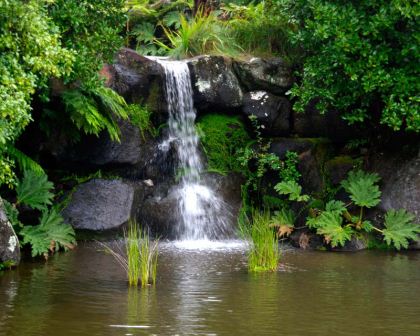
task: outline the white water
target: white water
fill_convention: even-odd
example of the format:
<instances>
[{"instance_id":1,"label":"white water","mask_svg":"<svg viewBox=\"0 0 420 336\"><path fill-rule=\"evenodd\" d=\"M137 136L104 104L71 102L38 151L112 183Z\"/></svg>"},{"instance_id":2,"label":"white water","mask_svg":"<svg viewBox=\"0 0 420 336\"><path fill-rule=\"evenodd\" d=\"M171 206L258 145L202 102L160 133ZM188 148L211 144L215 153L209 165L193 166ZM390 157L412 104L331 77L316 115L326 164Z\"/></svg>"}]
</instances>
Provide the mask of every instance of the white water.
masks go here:
<instances>
[{"instance_id":1,"label":"white water","mask_svg":"<svg viewBox=\"0 0 420 336\"><path fill-rule=\"evenodd\" d=\"M196 112L194 108L190 74L187 63L180 61L174 61L156 60L165 68L166 82L166 97L169 113L169 137L161 145L162 150L167 150L172 142L175 143L178 159L176 176L181 176L177 189L179 204L180 219L177 230L179 239L188 241L195 240L204 240L224 238L225 234L228 230L226 217L228 209L225 203L210 187L205 185L200 179L200 174L203 169L203 165L199 150L199 139L195 127Z\"/></svg>"}]
</instances>

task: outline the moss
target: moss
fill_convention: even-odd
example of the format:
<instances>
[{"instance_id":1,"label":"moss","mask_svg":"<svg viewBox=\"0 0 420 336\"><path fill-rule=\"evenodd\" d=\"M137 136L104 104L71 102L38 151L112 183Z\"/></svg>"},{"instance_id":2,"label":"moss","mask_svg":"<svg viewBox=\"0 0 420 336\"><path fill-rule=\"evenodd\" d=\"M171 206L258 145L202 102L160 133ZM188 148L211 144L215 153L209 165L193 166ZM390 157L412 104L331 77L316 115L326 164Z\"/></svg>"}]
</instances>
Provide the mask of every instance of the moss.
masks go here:
<instances>
[{"instance_id":1,"label":"moss","mask_svg":"<svg viewBox=\"0 0 420 336\"><path fill-rule=\"evenodd\" d=\"M245 129L244 125L238 117L228 116L216 114L210 114L205 116L198 121L197 126L203 148L207 156L208 162L208 169L224 174L231 171L238 172L242 170L237 159L237 154L238 150L245 147L251 140Z\"/></svg>"}]
</instances>

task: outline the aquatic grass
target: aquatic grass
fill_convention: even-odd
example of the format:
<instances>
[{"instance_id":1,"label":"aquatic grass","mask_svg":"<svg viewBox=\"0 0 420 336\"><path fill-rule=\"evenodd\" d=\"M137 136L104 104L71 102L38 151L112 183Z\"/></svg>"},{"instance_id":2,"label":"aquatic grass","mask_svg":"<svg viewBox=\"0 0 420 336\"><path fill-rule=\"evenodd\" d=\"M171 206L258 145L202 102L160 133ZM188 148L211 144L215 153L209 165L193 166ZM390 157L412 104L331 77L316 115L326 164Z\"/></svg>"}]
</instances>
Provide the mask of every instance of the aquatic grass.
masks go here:
<instances>
[{"instance_id":1,"label":"aquatic grass","mask_svg":"<svg viewBox=\"0 0 420 336\"><path fill-rule=\"evenodd\" d=\"M261 212L253 209L252 214L252 226L250 230L250 237L252 242L252 246L248 254L248 269L252 272L274 271L277 269L280 258L278 239L275 233L270 226L270 214L268 210Z\"/></svg>"},{"instance_id":2,"label":"aquatic grass","mask_svg":"<svg viewBox=\"0 0 420 336\"><path fill-rule=\"evenodd\" d=\"M123 268L127 275L128 282L130 286L138 286L139 282L143 288L150 284L155 285L156 281L158 257L158 240L152 241L147 231L143 229L134 221L129 221L128 230L124 232L125 242L125 252L119 247L112 247L99 241L106 251L110 253L121 267Z\"/></svg>"}]
</instances>

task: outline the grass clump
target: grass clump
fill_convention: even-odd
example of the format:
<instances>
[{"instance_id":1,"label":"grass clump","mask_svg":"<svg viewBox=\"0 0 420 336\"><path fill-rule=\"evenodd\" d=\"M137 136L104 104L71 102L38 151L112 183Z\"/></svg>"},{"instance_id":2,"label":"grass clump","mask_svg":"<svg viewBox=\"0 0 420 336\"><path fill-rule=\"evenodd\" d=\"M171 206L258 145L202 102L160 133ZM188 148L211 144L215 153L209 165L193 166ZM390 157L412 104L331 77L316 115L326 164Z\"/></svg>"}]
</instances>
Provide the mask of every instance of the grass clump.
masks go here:
<instances>
[{"instance_id":1,"label":"grass clump","mask_svg":"<svg viewBox=\"0 0 420 336\"><path fill-rule=\"evenodd\" d=\"M200 119L197 124L198 132L200 135L200 139L208 160L208 169L216 171L225 174L229 172L242 172L242 168L238 159L238 150L247 146L251 140L245 129L243 124L238 117L227 116L216 114L209 114Z\"/></svg>"},{"instance_id":2,"label":"grass clump","mask_svg":"<svg viewBox=\"0 0 420 336\"><path fill-rule=\"evenodd\" d=\"M270 226L270 215L269 211L260 212L253 209L252 216L252 226L249 231L252 246L248 254L248 269L252 272L274 271L277 269L280 258L280 254L278 240L277 236Z\"/></svg>"},{"instance_id":3,"label":"grass clump","mask_svg":"<svg viewBox=\"0 0 420 336\"><path fill-rule=\"evenodd\" d=\"M151 241L150 237L146 230L142 229L135 221L130 221L128 229L125 233L125 237L126 243L124 252L117 248L111 248L110 246L100 243L115 259L118 263L126 272L128 281L130 286L136 286L140 283L142 288L150 284L154 285L156 282L158 255L158 241Z\"/></svg>"}]
</instances>

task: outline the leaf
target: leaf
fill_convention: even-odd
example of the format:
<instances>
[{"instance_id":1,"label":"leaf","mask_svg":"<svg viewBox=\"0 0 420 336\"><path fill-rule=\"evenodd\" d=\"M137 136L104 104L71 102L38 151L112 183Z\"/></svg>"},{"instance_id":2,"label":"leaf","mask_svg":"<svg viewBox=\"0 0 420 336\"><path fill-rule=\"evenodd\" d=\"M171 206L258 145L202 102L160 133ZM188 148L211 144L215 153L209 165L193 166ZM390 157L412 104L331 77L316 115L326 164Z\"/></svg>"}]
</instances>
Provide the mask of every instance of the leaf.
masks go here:
<instances>
[{"instance_id":1,"label":"leaf","mask_svg":"<svg viewBox=\"0 0 420 336\"><path fill-rule=\"evenodd\" d=\"M291 180L288 181L283 181L277 184L274 188L279 194L284 195L288 195L289 199L289 200L294 201L301 202L310 200L308 195L301 195L302 191L302 187L296 182Z\"/></svg>"},{"instance_id":2,"label":"leaf","mask_svg":"<svg viewBox=\"0 0 420 336\"><path fill-rule=\"evenodd\" d=\"M8 145L7 147L6 145L6 153L17 162L19 166L21 171L31 170L38 174L42 174L45 173L43 169L40 165L40 164L35 161L18 149L12 145Z\"/></svg>"},{"instance_id":3,"label":"leaf","mask_svg":"<svg viewBox=\"0 0 420 336\"><path fill-rule=\"evenodd\" d=\"M73 247L76 242L75 237L75 233L73 229L70 225L64 223L64 220L60 213L54 208L49 211L44 211L40 220L40 225L46 231L51 242L54 242L55 250L56 252L61 248L67 250Z\"/></svg>"},{"instance_id":4,"label":"leaf","mask_svg":"<svg viewBox=\"0 0 420 336\"><path fill-rule=\"evenodd\" d=\"M415 216L402 209L399 210L390 210L386 213L385 218L385 227L382 232L384 237L385 242L389 245L393 245L398 251L401 247L408 248L408 239L417 239L417 236L420 232L420 225L413 222Z\"/></svg>"},{"instance_id":5,"label":"leaf","mask_svg":"<svg viewBox=\"0 0 420 336\"><path fill-rule=\"evenodd\" d=\"M367 232L369 233L370 232L374 229L374 227L370 221L366 220L364 221L363 221L361 225L361 229L362 229Z\"/></svg>"},{"instance_id":6,"label":"leaf","mask_svg":"<svg viewBox=\"0 0 420 336\"><path fill-rule=\"evenodd\" d=\"M19 180L16 188L17 198L17 203L25 204L29 206L34 209L42 210L52 203L52 199L54 195L50 192L53 188L53 183L48 181L48 177L45 173L41 174L38 174L32 171L25 171L22 180Z\"/></svg>"},{"instance_id":7,"label":"leaf","mask_svg":"<svg viewBox=\"0 0 420 336\"><path fill-rule=\"evenodd\" d=\"M279 211L276 211L273 217L271 217L269 225L272 227L276 227L277 231L278 237L288 236L293 232L295 219L296 219L294 212L291 209L283 208Z\"/></svg>"},{"instance_id":8,"label":"leaf","mask_svg":"<svg viewBox=\"0 0 420 336\"><path fill-rule=\"evenodd\" d=\"M374 184L379 181L379 176L374 173L367 173L360 170L356 171L350 171L348 178L341 183L344 189L350 194L350 198L354 201L355 204L361 207L365 207L370 208L376 206L378 203L379 205L381 193L378 186Z\"/></svg>"},{"instance_id":9,"label":"leaf","mask_svg":"<svg viewBox=\"0 0 420 336\"><path fill-rule=\"evenodd\" d=\"M26 226L22 229L20 233L23 238L22 243L23 245L27 244L31 244L31 254L33 258L39 255L43 255L46 253L48 253L51 242L46 231L41 226L37 225L38 226Z\"/></svg>"},{"instance_id":10,"label":"leaf","mask_svg":"<svg viewBox=\"0 0 420 336\"><path fill-rule=\"evenodd\" d=\"M346 211L346 209L345 204L341 201L331 200L333 201L328 202L325 207L325 210L330 212L335 211L336 211L341 214L342 213Z\"/></svg>"},{"instance_id":11,"label":"leaf","mask_svg":"<svg viewBox=\"0 0 420 336\"><path fill-rule=\"evenodd\" d=\"M172 26L176 29L178 29L181 25L180 13L177 11L170 11L172 12L168 12L163 18L163 23L168 27Z\"/></svg>"},{"instance_id":12,"label":"leaf","mask_svg":"<svg viewBox=\"0 0 420 336\"><path fill-rule=\"evenodd\" d=\"M318 224L317 233L325 236L325 239L329 244L330 242L332 247L335 247L339 245L343 246L347 240L350 240L353 233L352 228L347 226L342 227L342 221L343 219L340 214L336 212L332 212L324 211L318 218Z\"/></svg>"}]
</instances>

